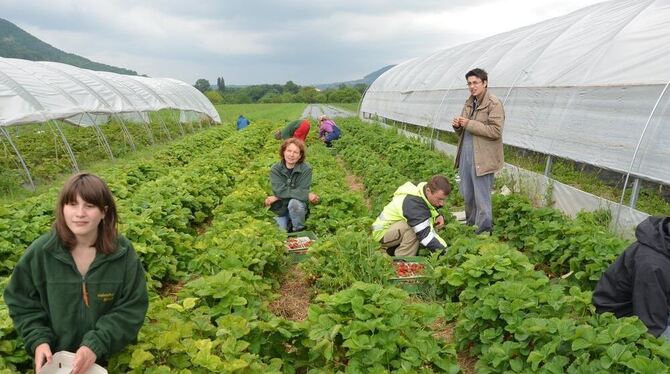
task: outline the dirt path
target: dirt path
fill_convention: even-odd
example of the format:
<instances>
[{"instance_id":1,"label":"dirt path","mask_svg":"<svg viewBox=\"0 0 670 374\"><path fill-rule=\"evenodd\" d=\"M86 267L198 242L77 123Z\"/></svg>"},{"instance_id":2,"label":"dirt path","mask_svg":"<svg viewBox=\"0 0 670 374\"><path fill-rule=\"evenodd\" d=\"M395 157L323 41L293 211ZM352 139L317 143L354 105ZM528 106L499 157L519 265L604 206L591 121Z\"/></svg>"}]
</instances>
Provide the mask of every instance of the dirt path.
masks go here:
<instances>
[{"instance_id":1,"label":"dirt path","mask_svg":"<svg viewBox=\"0 0 670 374\"><path fill-rule=\"evenodd\" d=\"M356 175L353 174L347 166L345 161L341 157L337 156L335 158L340 167L345 170L346 174L345 178L350 190L355 192L359 192L363 195L364 203L369 211L372 207L370 199L365 194L365 187L363 183L359 179Z\"/></svg>"},{"instance_id":2,"label":"dirt path","mask_svg":"<svg viewBox=\"0 0 670 374\"><path fill-rule=\"evenodd\" d=\"M434 332L433 336L438 339L443 339L449 343L454 343L454 336L455 322L448 323L439 319L431 328L432 328ZM457 363L460 368L462 373L467 374L476 374L475 366L477 359L471 356L465 351L457 352Z\"/></svg>"},{"instance_id":3,"label":"dirt path","mask_svg":"<svg viewBox=\"0 0 670 374\"><path fill-rule=\"evenodd\" d=\"M305 278L304 274L296 264L286 272L281 282L280 292L281 297L273 301L269 306L270 311L276 315L296 322L305 320L307 317L307 313L310 302L310 290Z\"/></svg>"}]
</instances>

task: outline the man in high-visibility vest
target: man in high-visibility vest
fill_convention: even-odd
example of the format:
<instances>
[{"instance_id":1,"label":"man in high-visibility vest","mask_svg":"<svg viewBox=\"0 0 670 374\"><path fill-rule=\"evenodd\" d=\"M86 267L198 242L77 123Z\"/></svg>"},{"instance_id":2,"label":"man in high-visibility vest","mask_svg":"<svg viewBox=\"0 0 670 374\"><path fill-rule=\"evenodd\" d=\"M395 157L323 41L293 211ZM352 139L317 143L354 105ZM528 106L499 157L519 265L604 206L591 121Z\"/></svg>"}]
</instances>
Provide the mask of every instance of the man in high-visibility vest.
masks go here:
<instances>
[{"instance_id":1,"label":"man in high-visibility vest","mask_svg":"<svg viewBox=\"0 0 670 374\"><path fill-rule=\"evenodd\" d=\"M446 242L434 231L444 226L444 217L436 210L444 205L444 201L452 190L449 182L444 176L435 175L427 183L423 182L416 185L410 182L405 183L397 189L391 202L385 207L372 226L372 235L391 256L413 256L417 254L419 244L432 252L438 250L446 250Z\"/></svg>"}]
</instances>

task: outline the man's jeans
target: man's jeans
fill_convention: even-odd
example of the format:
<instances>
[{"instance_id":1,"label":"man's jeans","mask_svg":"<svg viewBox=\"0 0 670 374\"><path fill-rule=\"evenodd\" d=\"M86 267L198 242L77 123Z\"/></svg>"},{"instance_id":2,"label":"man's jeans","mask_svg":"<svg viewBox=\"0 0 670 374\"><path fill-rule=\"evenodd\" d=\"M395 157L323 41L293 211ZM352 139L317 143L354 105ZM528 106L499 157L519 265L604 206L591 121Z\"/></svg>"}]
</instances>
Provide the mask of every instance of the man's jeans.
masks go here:
<instances>
[{"instance_id":1,"label":"man's jeans","mask_svg":"<svg viewBox=\"0 0 670 374\"><path fill-rule=\"evenodd\" d=\"M280 228L280 229L288 231L290 223L293 231L300 231L304 229L305 225L305 220L306 212L307 208L306 203L296 199L290 199L288 206L288 211L287 215L274 217L275 219Z\"/></svg>"}]
</instances>

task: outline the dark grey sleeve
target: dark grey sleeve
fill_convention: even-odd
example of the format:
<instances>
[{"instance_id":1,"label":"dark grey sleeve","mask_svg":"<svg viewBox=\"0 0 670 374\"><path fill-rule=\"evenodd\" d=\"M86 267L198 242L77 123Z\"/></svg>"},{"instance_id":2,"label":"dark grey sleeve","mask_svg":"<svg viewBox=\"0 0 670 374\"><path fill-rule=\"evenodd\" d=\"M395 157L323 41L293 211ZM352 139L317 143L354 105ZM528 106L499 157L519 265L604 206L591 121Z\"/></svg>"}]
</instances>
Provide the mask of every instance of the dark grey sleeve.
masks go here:
<instances>
[{"instance_id":1,"label":"dark grey sleeve","mask_svg":"<svg viewBox=\"0 0 670 374\"><path fill-rule=\"evenodd\" d=\"M402 203L403 215L407 220L408 225L410 226L415 233L421 245L432 251L436 249L441 249L445 248L437 238L437 235L432 228L430 223L431 217L430 210L426 205L425 201L421 197L415 196L407 196Z\"/></svg>"}]
</instances>

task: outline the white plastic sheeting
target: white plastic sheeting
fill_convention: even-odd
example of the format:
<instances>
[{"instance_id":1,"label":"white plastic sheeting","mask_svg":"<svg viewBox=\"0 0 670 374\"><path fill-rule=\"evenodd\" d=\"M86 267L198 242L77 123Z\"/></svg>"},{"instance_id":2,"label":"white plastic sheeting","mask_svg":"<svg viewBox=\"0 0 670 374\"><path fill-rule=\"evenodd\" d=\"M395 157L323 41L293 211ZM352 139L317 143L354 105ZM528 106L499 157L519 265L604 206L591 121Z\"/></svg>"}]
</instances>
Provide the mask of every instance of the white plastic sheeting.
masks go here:
<instances>
[{"instance_id":1,"label":"white plastic sheeting","mask_svg":"<svg viewBox=\"0 0 670 374\"><path fill-rule=\"evenodd\" d=\"M561 17L441 51L429 56L412 59L391 69L378 78L367 91L361 105L361 117L368 118L373 115L398 121L452 132L451 119L459 113L468 94L464 74L477 66L488 71L490 90L505 102L506 118L503 140L506 144L602 167L666 184L670 184L670 117L670 90L666 90L670 77L670 54L667 49L670 44L670 0L615 0L594 5Z\"/></svg>"},{"instance_id":2,"label":"white plastic sheeting","mask_svg":"<svg viewBox=\"0 0 670 374\"><path fill-rule=\"evenodd\" d=\"M0 58L0 126L40 122L45 122L56 119L68 120L72 123L84 125L106 121L111 114L123 114L126 119L130 116L140 119L146 118L144 112L172 109L199 113L218 123L221 122L219 115L209 100L192 86L178 80L167 78L150 78L87 70L64 64L52 62L36 62L18 59Z\"/></svg>"}]
</instances>

